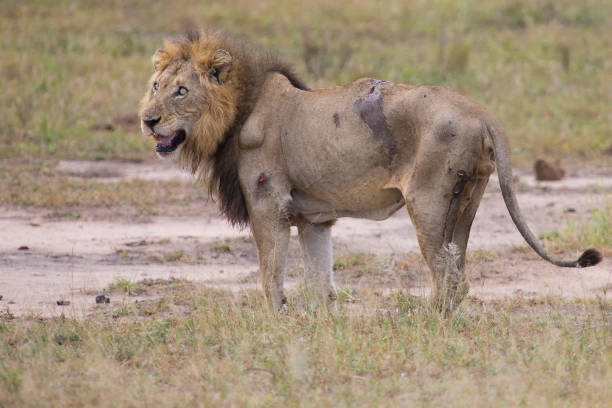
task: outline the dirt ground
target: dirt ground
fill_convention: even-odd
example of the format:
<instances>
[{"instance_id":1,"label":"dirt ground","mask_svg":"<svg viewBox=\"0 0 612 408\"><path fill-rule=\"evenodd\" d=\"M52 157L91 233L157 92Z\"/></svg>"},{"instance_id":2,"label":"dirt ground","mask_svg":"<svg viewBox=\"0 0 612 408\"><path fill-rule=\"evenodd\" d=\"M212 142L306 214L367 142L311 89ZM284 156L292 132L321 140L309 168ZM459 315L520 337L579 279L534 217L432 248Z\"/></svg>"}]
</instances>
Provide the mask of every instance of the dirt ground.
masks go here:
<instances>
[{"instance_id":1,"label":"dirt ground","mask_svg":"<svg viewBox=\"0 0 612 408\"><path fill-rule=\"evenodd\" d=\"M47 217L48 211L10 208L3 208L0 217L0 296L0 310L9 307L13 314L34 313L44 315L70 314L81 315L93 307L95 296L120 277L130 280L180 278L204 282L211 286L230 289L261 288L256 252L248 231L234 229L219 216L214 202L198 202L180 206L166 206L159 208L156 215L135 218L121 215L121 209L92 208L79 210L79 219L55 219ZM538 258L532 251L524 249L524 241L510 220L495 178L490 181L473 226L470 240L468 266L471 278L471 294L482 299L518 295L527 297L547 295L570 297L609 297L612 290L612 260L606 259L598 266L581 270L558 268ZM335 278L340 289L349 293L367 285L385 291L404 289L418 295L428 295L429 281L407 211L401 210L383 222L342 218L333 229L335 256L359 260L351 267L337 269ZM519 203L532 229L540 233L556 230L562 221L581 220L587 216L589 209L601 206L612 189L612 176L571 174L560 182L537 182L528 173L517 176ZM159 163L136 164L109 162L60 162L58 170L73 177L83 177L111 183L124 179L191 180L190 176ZM300 250L293 230L286 286L295 287L301 275ZM131 296L111 301L138 301L140 296ZM70 301L70 306L58 306L57 301ZM578 257L578 253L564 256Z\"/></svg>"}]
</instances>

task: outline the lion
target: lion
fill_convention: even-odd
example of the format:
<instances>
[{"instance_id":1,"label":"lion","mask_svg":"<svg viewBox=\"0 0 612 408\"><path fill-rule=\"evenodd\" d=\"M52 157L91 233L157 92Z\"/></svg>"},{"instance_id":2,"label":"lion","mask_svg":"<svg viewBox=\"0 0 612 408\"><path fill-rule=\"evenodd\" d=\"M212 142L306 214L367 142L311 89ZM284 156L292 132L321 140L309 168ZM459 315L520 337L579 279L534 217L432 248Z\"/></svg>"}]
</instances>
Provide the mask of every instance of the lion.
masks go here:
<instances>
[{"instance_id":1,"label":"lion","mask_svg":"<svg viewBox=\"0 0 612 408\"><path fill-rule=\"evenodd\" d=\"M272 310L282 311L286 306L283 284L291 225L297 227L304 258L304 279L311 303L329 308L338 296L333 280L331 228L339 217L355 217L383 221L405 205L416 230L419 245L433 279L432 301L440 310L453 311L469 291L469 283L465 268L466 249L471 226L490 175L497 169L501 191L512 220L528 244L544 259L560 267L584 267L597 264L603 257L597 249L588 249L575 261L563 261L550 255L525 223L514 194L507 138L502 126L485 108L447 88L435 86L413 86L366 78L335 88L310 90L287 65L268 53L260 52L223 32L194 32L165 43L152 57L154 71L140 109L142 133L155 139L157 155L174 161L205 180L211 193L218 196L222 214L234 225L250 227L256 244L265 295Z\"/></svg>"}]
</instances>

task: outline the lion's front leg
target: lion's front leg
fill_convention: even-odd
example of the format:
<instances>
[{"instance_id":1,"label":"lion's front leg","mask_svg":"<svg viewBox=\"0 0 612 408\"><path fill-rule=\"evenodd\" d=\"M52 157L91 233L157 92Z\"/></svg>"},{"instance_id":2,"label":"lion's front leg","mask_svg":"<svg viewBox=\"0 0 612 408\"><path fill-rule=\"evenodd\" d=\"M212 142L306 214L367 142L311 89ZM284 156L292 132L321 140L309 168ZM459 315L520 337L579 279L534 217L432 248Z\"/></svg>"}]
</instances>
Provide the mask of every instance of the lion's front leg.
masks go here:
<instances>
[{"instance_id":1,"label":"lion's front leg","mask_svg":"<svg viewBox=\"0 0 612 408\"><path fill-rule=\"evenodd\" d=\"M333 251L331 239L331 226L326 224L314 224L305 222L298 224L299 237L304 257L304 278L306 290L312 306L316 308L322 306L329 307L334 304L337 297L337 292L333 280Z\"/></svg>"},{"instance_id":2,"label":"lion's front leg","mask_svg":"<svg viewBox=\"0 0 612 408\"><path fill-rule=\"evenodd\" d=\"M289 223L277 217L270 217L251 215L251 220L252 230L258 251L258 255L264 291L268 302L274 312L284 311L287 300L283 292L284 274L288 249L290 227Z\"/></svg>"}]
</instances>

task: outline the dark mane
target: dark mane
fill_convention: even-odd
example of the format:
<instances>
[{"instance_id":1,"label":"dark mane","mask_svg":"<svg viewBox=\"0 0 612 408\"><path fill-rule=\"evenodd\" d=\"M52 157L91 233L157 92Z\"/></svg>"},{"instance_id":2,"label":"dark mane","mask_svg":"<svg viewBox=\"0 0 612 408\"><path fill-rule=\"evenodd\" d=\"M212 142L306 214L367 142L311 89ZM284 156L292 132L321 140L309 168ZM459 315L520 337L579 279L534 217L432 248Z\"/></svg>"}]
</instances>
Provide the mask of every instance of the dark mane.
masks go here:
<instances>
[{"instance_id":1,"label":"dark mane","mask_svg":"<svg viewBox=\"0 0 612 408\"><path fill-rule=\"evenodd\" d=\"M230 129L224 140L219 146L212 159L209 186L209 191L211 195L215 193L219 196L219 208L222 213L233 226L237 226L243 228L249 225L249 217L243 192L241 188L236 164L239 152L239 148L235 129Z\"/></svg>"},{"instance_id":2,"label":"dark mane","mask_svg":"<svg viewBox=\"0 0 612 408\"><path fill-rule=\"evenodd\" d=\"M291 67L279 61L274 64L270 66L268 72L277 72L281 74L286 77L293 86L298 89L306 91L309 91L310 89L298 76Z\"/></svg>"},{"instance_id":3,"label":"dark mane","mask_svg":"<svg viewBox=\"0 0 612 408\"><path fill-rule=\"evenodd\" d=\"M261 88L268 73L277 72L285 76L294 87L305 91L309 90L308 86L302 82L290 66L284 63L276 56L257 48L226 33L215 32L217 36L222 35L224 48L232 54L237 62L236 66L232 67L239 81L241 99L237 105L237 113L235 121L224 135L222 141L213 155L209 159L208 184L210 195L218 195L220 211L233 226L245 227L249 225L249 216L238 176L237 161L239 153L238 138L243 125L248 118L257 101ZM208 34L195 31L186 33L178 42L196 42Z\"/></svg>"}]
</instances>

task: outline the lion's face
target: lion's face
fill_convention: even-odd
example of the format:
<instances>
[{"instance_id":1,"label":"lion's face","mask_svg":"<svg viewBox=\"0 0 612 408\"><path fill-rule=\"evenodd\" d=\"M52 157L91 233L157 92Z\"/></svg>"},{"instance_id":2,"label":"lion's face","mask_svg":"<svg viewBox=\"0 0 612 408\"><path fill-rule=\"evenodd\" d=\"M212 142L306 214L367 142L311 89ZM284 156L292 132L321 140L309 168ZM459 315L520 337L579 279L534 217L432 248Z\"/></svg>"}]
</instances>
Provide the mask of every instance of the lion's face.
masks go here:
<instances>
[{"instance_id":1,"label":"lion's face","mask_svg":"<svg viewBox=\"0 0 612 408\"><path fill-rule=\"evenodd\" d=\"M225 131L233 119L234 112L231 99L228 94L227 73L232 58L227 51L219 50L207 53L203 49L185 50L167 45L165 49L158 50L153 57L154 73L149 82L149 88L141 102L141 131L146 136L152 136L156 142L156 152L161 157L181 158L185 162L206 158L214 152Z\"/></svg>"},{"instance_id":2,"label":"lion's face","mask_svg":"<svg viewBox=\"0 0 612 408\"><path fill-rule=\"evenodd\" d=\"M206 100L206 95L192 64L187 61L176 61L161 72L156 72L151 78L149 90L145 96L141 112L141 130L145 136L152 136L157 143L156 150L160 156L165 157L178 152L186 140L191 137L194 126L202 115Z\"/></svg>"}]
</instances>

